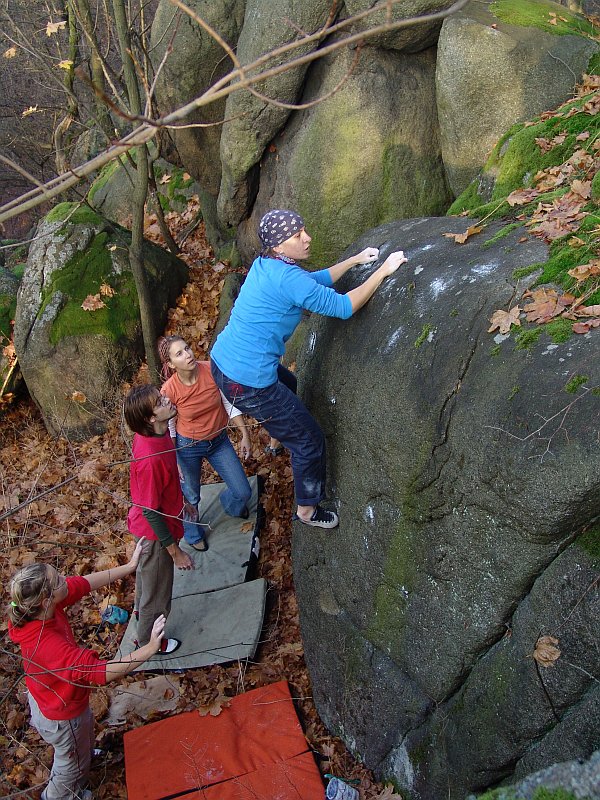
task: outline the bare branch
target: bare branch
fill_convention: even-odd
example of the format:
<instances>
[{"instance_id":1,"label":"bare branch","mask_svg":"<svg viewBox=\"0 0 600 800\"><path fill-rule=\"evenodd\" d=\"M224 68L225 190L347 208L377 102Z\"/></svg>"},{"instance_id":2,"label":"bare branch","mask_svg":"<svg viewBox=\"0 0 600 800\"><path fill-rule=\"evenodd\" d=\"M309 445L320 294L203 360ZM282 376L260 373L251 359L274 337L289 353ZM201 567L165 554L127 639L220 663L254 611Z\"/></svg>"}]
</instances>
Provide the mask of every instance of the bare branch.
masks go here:
<instances>
[{"instance_id":1,"label":"bare branch","mask_svg":"<svg viewBox=\"0 0 600 800\"><path fill-rule=\"evenodd\" d=\"M315 33L275 49L245 66L237 66L198 97L157 120L135 117L142 120L142 124L116 144L86 163L48 182L44 185L0 207L0 223L37 206L45 200L56 197L77 184L80 180L131 149L146 143L155 136L159 128L172 127L198 109L242 89L247 89L262 81L316 60L347 46L362 44L367 38L414 25L444 19L464 6L468 0L459 0L447 9L418 17L413 17L378 25L370 29L354 34L270 68L260 69L266 64L312 42L318 43L326 33L330 35L401 2L403 0L386 0L335 25L328 25L329 21ZM205 22L198 17L198 22L225 50L235 65L240 64L230 46ZM170 0L193 18L197 16L179 0Z\"/></svg>"}]
</instances>

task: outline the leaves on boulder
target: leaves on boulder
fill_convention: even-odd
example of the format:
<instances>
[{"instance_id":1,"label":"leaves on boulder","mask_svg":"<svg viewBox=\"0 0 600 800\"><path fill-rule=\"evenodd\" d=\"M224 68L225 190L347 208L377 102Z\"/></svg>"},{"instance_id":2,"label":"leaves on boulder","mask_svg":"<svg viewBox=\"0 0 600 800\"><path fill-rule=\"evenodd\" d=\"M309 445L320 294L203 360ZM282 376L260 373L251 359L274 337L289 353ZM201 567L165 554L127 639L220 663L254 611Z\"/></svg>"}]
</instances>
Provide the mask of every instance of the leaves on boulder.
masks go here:
<instances>
[{"instance_id":1,"label":"leaves on boulder","mask_svg":"<svg viewBox=\"0 0 600 800\"><path fill-rule=\"evenodd\" d=\"M533 656L538 665L545 668L554 666L561 653L560 649L558 648L559 640L549 635L545 635L538 638L534 649Z\"/></svg>"},{"instance_id":2,"label":"leaves on boulder","mask_svg":"<svg viewBox=\"0 0 600 800\"><path fill-rule=\"evenodd\" d=\"M485 226L476 225L472 225L463 233L443 233L442 236L449 238L454 239L455 243L460 244L464 244L470 236L474 235L481 232Z\"/></svg>"},{"instance_id":3,"label":"leaves on boulder","mask_svg":"<svg viewBox=\"0 0 600 800\"><path fill-rule=\"evenodd\" d=\"M555 289L540 288L532 291L526 291L522 297L532 297L532 301L523 307L528 322L544 323L563 313L564 310L574 302L576 298L573 295L567 294L560 295Z\"/></svg>"},{"instance_id":4,"label":"leaves on boulder","mask_svg":"<svg viewBox=\"0 0 600 800\"><path fill-rule=\"evenodd\" d=\"M487 332L492 332L497 329L501 335L508 334L512 326L512 325L519 326L521 325L519 317L521 309L518 305L513 307L509 311L497 310L495 311L490 319L491 325Z\"/></svg>"}]
</instances>

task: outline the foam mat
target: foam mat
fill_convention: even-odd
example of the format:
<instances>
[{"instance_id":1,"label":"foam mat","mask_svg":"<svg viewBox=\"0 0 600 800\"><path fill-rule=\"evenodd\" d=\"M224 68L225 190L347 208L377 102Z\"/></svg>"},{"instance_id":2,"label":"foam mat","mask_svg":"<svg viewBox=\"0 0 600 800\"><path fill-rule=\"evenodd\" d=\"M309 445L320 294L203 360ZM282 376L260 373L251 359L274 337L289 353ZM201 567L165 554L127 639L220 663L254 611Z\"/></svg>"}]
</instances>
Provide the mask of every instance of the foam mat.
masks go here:
<instances>
[{"instance_id":1,"label":"foam mat","mask_svg":"<svg viewBox=\"0 0 600 800\"><path fill-rule=\"evenodd\" d=\"M241 583L247 579L249 567L252 563L252 548L256 546L256 539L261 522L262 512L259 505L257 476L253 476L248 479L252 489L252 495L248 505L250 515L247 520L228 516L223 510L218 497L226 487L223 483L203 485L201 491L200 522L208 528L207 540L210 548L205 552L200 552L189 546L182 540L182 548L192 556L195 566L194 572L176 570L173 591L174 598L190 594L212 591Z\"/></svg>"},{"instance_id":2,"label":"foam mat","mask_svg":"<svg viewBox=\"0 0 600 800\"><path fill-rule=\"evenodd\" d=\"M181 639L181 647L171 655L161 655L147 661L135 671L160 671L174 669L186 669L253 657L259 641L264 615L266 592L266 583L262 578L213 592L187 595L174 599L166 628L166 636ZM136 620L132 617L120 646L117 657L122 657L134 651L137 626Z\"/></svg>"},{"instance_id":3,"label":"foam mat","mask_svg":"<svg viewBox=\"0 0 600 800\"><path fill-rule=\"evenodd\" d=\"M124 738L127 790L129 800L161 800L179 796L187 800L309 800L323 800L324 790L320 775L300 726L286 682L282 681L237 696L215 717L202 717L196 712L188 712L126 732Z\"/></svg>"}]
</instances>

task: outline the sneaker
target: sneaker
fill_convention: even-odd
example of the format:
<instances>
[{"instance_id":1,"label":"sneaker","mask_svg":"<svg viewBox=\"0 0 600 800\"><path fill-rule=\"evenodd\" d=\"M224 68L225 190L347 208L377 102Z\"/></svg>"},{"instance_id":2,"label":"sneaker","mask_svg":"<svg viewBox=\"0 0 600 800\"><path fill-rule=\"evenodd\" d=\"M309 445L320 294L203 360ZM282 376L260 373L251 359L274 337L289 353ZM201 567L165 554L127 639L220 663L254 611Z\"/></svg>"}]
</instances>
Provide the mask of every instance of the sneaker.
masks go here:
<instances>
[{"instance_id":1,"label":"sneaker","mask_svg":"<svg viewBox=\"0 0 600 800\"><path fill-rule=\"evenodd\" d=\"M202 539L195 543L190 545L195 551L203 552L208 551L209 547L207 539L203 537Z\"/></svg>"},{"instance_id":2,"label":"sneaker","mask_svg":"<svg viewBox=\"0 0 600 800\"><path fill-rule=\"evenodd\" d=\"M158 655L166 654L170 654L174 652L179 648L181 644L180 640L173 638L163 638L161 643L161 647L157 654Z\"/></svg>"},{"instance_id":3,"label":"sneaker","mask_svg":"<svg viewBox=\"0 0 600 800\"><path fill-rule=\"evenodd\" d=\"M332 529L338 526L339 522L338 515L334 512L325 510L321 506L316 505L312 514L310 520L304 520L297 516L295 518L306 525L328 529Z\"/></svg>"}]
</instances>

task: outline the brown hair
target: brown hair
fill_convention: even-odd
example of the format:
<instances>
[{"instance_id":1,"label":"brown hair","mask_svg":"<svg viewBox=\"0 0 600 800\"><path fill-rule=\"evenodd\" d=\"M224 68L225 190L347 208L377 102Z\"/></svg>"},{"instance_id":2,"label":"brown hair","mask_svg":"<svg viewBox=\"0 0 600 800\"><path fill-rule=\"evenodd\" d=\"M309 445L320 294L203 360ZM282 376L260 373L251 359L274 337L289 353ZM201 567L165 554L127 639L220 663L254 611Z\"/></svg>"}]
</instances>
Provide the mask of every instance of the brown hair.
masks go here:
<instances>
[{"instance_id":1,"label":"brown hair","mask_svg":"<svg viewBox=\"0 0 600 800\"><path fill-rule=\"evenodd\" d=\"M157 343L157 346L162 366L161 372L161 376L164 382L173 374L174 370L170 367L168 363L170 360L170 349L172 344L177 341L181 341L186 343L182 336L178 335L171 335L160 337Z\"/></svg>"},{"instance_id":2,"label":"brown hair","mask_svg":"<svg viewBox=\"0 0 600 800\"><path fill-rule=\"evenodd\" d=\"M43 607L43 601L52 596L53 588L48 577L48 569L46 564L33 563L24 567L15 574L10 583L11 602L9 608L9 618L14 626L21 627L26 623L39 617Z\"/></svg>"},{"instance_id":3,"label":"brown hair","mask_svg":"<svg viewBox=\"0 0 600 800\"><path fill-rule=\"evenodd\" d=\"M151 384L146 384L133 387L125 398L123 408L124 417L129 428L136 433L145 436L151 436L155 434L153 426L149 419L154 415L154 410L157 404L157 400L158 388Z\"/></svg>"}]
</instances>

